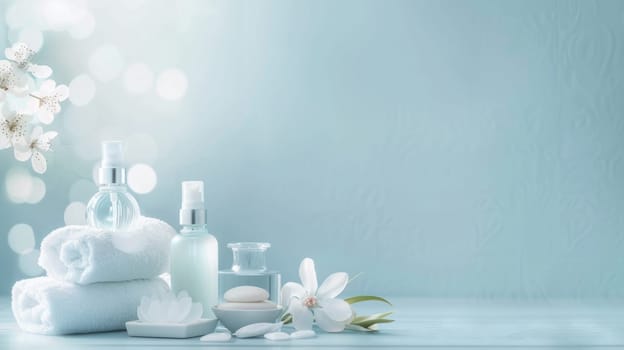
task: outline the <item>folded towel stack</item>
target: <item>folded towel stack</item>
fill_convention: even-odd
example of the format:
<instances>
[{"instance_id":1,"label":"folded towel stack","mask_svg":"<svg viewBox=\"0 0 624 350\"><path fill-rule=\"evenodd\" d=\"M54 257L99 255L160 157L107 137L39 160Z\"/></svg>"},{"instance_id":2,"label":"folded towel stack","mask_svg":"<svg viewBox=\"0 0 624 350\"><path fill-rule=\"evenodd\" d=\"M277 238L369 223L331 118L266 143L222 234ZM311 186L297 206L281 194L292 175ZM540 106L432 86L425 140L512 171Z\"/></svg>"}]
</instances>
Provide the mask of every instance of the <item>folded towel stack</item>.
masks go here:
<instances>
[{"instance_id":1,"label":"folded towel stack","mask_svg":"<svg viewBox=\"0 0 624 350\"><path fill-rule=\"evenodd\" d=\"M176 232L171 226L157 219L142 218L135 231L129 232L112 232L84 226L66 226L53 231L42 241L39 263L49 276L17 281L12 290L12 311L20 328L29 332L52 335L109 331L125 329L125 322L136 318L136 310L142 296L165 293L169 286L157 276L169 270L169 242Z\"/></svg>"}]
</instances>

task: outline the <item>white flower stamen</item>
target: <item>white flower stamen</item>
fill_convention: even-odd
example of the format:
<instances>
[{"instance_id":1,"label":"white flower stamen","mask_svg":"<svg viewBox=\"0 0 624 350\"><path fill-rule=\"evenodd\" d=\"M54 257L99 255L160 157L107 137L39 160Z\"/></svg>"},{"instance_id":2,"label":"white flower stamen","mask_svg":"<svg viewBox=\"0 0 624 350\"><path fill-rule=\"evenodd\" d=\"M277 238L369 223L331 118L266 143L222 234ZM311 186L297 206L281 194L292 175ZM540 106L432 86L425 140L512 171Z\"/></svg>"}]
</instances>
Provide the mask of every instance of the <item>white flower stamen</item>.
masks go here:
<instances>
[{"instance_id":1,"label":"white flower stamen","mask_svg":"<svg viewBox=\"0 0 624 350\"><path fill-rule=\"evenodd\" d=\"M312 308L316 306L317 304L317 298L314 296L307 296L303 301L303 305L309 308Z\"/></svg>"}]
</instances>

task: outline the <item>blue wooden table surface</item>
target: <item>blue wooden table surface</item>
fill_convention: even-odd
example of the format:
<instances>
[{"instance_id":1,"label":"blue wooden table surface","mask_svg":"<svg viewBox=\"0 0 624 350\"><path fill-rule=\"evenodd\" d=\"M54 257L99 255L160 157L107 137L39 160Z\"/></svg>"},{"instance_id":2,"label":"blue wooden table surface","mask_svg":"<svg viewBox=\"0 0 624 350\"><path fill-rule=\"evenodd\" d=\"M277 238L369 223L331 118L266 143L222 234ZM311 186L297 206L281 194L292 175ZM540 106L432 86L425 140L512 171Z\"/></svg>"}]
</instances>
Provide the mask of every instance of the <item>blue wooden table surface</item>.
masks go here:
<instances>
[{"instance_id":1,"label":"blue wooden table surface","mask_svg":"<svg viewBox=\"0 0 624 350\"><path fill-rule=\"evenodd\" d=\"M201 343L198 338L181 340L169 339L131 338L124 332L115 332L54 337L29 334L19 330L11 315L9 298L0 298L0 349L63 349L106 348L143 349L147 348L174 349L205 347L213 349L238 348L263 348L280 347L333 349L348 348L463 348L554 348L591 348L624 347L624 300L583 300L579 301L561 300L539 301L493 301L393 298L396 322L382 326L380 332L372 334L346 332L338 334L318 333L317 338L274 342L263 339L234 339L228 343ZM359 304L358 310L363 313L383 311L385 307L373 304Z\"/></svg>"}]
</instances>

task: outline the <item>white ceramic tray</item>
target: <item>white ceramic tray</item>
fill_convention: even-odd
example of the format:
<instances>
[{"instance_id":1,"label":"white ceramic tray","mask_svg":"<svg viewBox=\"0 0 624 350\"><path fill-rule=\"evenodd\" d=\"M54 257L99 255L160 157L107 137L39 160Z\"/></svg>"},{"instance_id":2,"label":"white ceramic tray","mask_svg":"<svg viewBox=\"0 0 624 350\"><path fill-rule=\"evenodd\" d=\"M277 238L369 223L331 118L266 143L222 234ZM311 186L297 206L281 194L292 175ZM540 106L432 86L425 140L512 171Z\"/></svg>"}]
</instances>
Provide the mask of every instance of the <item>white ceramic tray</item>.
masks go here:
<instances>
[{"instance_id":1,"label":"white ceramic tray","mask_svg":"<svg viewBox=\"0 0 624 350\"><path fill-rule=\"evenodd\" d=\"M218 319L201 319L193 323L177 324L151 323L146 323L138 321L139 320L126 322L126 328L129 336L138 337L174 338L191 338L205 335L214 331L218 322Z\"/></svg>"}]
</instances>

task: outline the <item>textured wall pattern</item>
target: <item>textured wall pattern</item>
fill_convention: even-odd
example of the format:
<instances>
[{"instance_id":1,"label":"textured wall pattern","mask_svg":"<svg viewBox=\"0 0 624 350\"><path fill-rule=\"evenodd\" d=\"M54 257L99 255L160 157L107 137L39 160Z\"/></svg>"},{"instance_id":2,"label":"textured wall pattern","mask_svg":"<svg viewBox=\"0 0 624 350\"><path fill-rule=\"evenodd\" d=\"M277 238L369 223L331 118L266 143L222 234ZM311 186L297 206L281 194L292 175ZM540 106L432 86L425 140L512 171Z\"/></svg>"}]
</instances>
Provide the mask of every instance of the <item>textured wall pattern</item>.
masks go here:
<instances>
[{"instance_id":1,"label":"textured wall pattern","mask_svg":"<svg viewBox=\"0 0 624 350\"><path fill-rule=\"evenodd\" d=\"M138 102L116 97L115 83L99 86L95 102L84 108L68 107L64 118L96 116L97 129L115 127L151 132L161 151L153 165L159 176L155 191L138 197L145 213L177 223L179 181L195 177L206 180L211 227L220 241L222 267L230 263L226 242L247 240L272 242L270 264L292 281L300 258L314 256L321 276L334 271L365 272L348 291L392 295L506 297L531 298L624 296L624 1L436 1L321 1L215 2L217 25L192 20L190 37L163 36L158 49L142 48L157 58L163 49L183 52L174 61L189 74L188 96L176 104ZM4 233L16 222L29 222L35 229L38 241L52 228L62 225L69 187L80 178L90 179L92 162L78 157L72 132L65 130L67 137L57 151L46 177L49 193L38 205L15 205L0 197L0 233ZM78 45L57 35L47 42L75 53L69 61L48 46L43 53L70 78L83 72L89 48L110 41L125 49L128 60L145 59L133 45L150 45L111 31L116 26L132 28L136 38L150 36L146 18L115 22L104 13L99 17L96 36ZM0 246L0 290L6 292L15 279L22 278L15 258L4 242ZM13 162L8 154L0 153L0 177ZM150 119L132 119L149 114Z\"/></svg>"}]
</instances>

